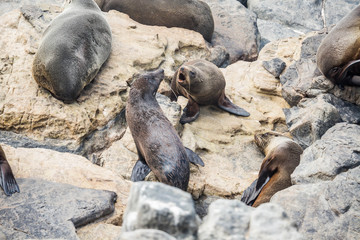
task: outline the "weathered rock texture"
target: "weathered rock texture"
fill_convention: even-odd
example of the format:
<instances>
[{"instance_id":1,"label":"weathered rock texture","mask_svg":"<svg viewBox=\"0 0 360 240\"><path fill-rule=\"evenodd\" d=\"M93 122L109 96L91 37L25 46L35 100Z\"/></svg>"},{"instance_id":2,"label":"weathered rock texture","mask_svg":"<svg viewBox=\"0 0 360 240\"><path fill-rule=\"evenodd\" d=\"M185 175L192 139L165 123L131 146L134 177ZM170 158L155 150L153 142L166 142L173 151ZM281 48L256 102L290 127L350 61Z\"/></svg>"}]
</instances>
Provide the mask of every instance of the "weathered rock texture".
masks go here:
<instances>
[{"instance_id":1,"label":"weathered rock texture","mask_svg":"<svg viewBox=\"0 0 360 240\"><path fill-rule=\"evenodd\" d=\"M114 192L78 188L67 184L54 183L36 179L16 179L22 192L8 197L3 194L0 195L0 222L1 228L7 229L1 234L5 235L5 239L18 239L21 237L37 239L54 238L78 239L74 228L81 226L113 212L116 195Z\"/></svg>"},{"instance_id":2,"label":"weathered rock texture","mask_svg":"<svg viewBox=\"0 0 360 240\"><path fill-rule=\"evenodd\" d=\"M332 127L323 135L321 139L317 141L304 151L303 156L302 154L300 165L295 170L292 175L292 181L296 184L313 183L328 180L332 180L339 174L359 166L360 164L360 127L359 125L344 123L340 123Z\"/></svg>"},{"instance_id":3,"label":"weathered rock texture","mask_svg":"<svg viewBox=\"0 0 360 240\"><path fill-rule=\"evenodd\" d=\"M165 232L179 239L193 239L196 235L197 229L201 219L196 215L193 201L191 195L179 189L161 183L143 182L135 182L132 186L124 218L123 227L123 232L128 232L140 229L157 229Z\"/></svg>"},{"instance_id":4,"label":"weathered rock texture","mask_svg":"<svg viewBox=\"0 0 360 240\"><path fill-rule=\"evenodd\" d=\"M268 203L262 205L257 208L252 208L237 200L217 200L209 206L209 214L205 217L203 222L199 229L198 236L199 240L210 240L215 239L219 240L234 239L240 240L251 239L285 239L302 239L300 235L291 221L279 205Z\"/></svg>"},{"instance_id":5,"label":"weathered rock texture","mask_svg":"<svg viewBox=\"0 0 360 240\"><path fill-rule=\"evenodd\" d=\"M229 63L233 63L239 60L252 61L257 60L260 43L260 35L256 23L256 15L236 0L204 0L210 7L214 17L215 27L211 43L214 45L221 45L226 48L230 56Z\"/></svg>"},{"instance_id":6,"label":"weathered rock texture","mask_svg":"<svg viewBox=\"0 0 360 240\"><path fill-rule=\"evenodd\" d=\"M153 229L140 229L130 232L125 232L118 238L115 240L135 240L133 239L140 240L176 240L176 238L162 231Z\"/></svg>"}]
</instances>

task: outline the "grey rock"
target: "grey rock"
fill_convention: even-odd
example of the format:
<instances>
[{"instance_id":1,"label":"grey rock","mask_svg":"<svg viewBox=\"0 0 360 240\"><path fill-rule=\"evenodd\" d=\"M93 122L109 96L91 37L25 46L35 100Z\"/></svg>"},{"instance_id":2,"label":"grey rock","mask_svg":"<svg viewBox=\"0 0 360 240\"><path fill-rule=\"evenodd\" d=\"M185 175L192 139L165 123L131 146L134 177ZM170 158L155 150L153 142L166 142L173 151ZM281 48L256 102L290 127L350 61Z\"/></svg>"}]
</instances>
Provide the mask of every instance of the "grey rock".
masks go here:
<instances>
[{"instance_id":1,"label":"grey rock","mask_svg":"<svg viewBox=\"0 0 360 240\"><path fill-rule=\"evenodd\" d=\"M296 106L289 109L283 109L286 118L286 122L289 128L290 133L303 149L308 147L322 136L326 131L337 123L342 121L340 114L336 107L326 101L326 96L325 99L321 95L316 98L306 99L302 100L296 108Z\"/></svg>"},{"instance_id":2,"label":"grey rock","mask_svg":"<svg viewBox=\"0 0 360 240\"><path fill-rule=\"evenodd\" d=\"M296 168L291 177L294 184L313 183L326 180L331 180L341 173L357 167L360 165L360 126L358 125L346 123L338 123L324 134L321 139L317 141L304 151L299 166Z\"/></svg>"},{"instance_id":3,"label":"grey rock","mask_svg":"<svg viewBox=\"0 0 360 240\"><path fill-rule=\"evenodd\" d=\"M123 231L126 232L133 231L139 229L157 229L166 232L178 239L194 239L200 222L200 218L196 215L193 201L190 194L174 187L168 186L164 184L155 182L137 182L132 185L129 197L123 220Z\"/></svg>"},{"instance_id":4,"label":"grey rock","mask_svg":"<svg viewBox=\"0 0 360 240\"><path fill-rule=\"evenodd\" d=\"M206 216L208 213L208 209L211 203L212 203L217 200L222 199L221 197L215 196L204 196L204 195L199 198L200 199L195 200L195 210L198 215L202 218Z\"/></svg>"},{"instance_id":5,"label":"grey rock","mask_svg":"<svg viewBox=\"0 0 360 240\"><path fill-rule=\"evenodd\" d=\"M348 13L352 10L359 4L359 0L344 0L340 1L324 1L324 11L326 26L328 27L332 25L337 23L340 20Z\"/></svg>"},{"instance_id":6,"label":"grey rock","mask_svg":"<svg viewBox=\"0 0 360 240\"><path fill-rule=\"evenodd\" d=\"M277 205L268 203L262 205L255 209L237 200L217 200L210 205L209 209L209 213L204 219L203 224L199 227L198 238L200 240L211 240L215 239L220 240L230 240L255 239L259 240L266 239L301 239L301 237L294 226L281 207Z\"/></svg>"},{"instance_id":7,"label":"grey rock","mask_svg":"<svg viewBox=\"0 0 360 240\"><path fill-rule=\"evenodd\" d=\"M215 27L211 43L214 45L221 45L225 47L230 56L230 64L235 62L238 60L252 61L257 60L260 43L260 35L256 23L256 15L236 0L203 0L210 6L214 19Z\"/></svg>"},{"instance_id":8,"label":"grey rock","mask_svg":"<svg viewBox=\"0 0 360 240\"><path fill-rule=\"evenodd\" d=\"M19 9L23 6L28 5L33 5L42 6L40 7L46 6L48 10L50 8L54 8L54 7L60 11L60 7L64 4L64 0L3 0L1 1L0 2L0 16L15 9Z\"/></svg>"},{"instance_id":9,"label":"grey rock","mask_svg":"<svg viewBox=\"0 0 360 240\"><path fill-rule=\"evenodd\" d=\"M277 78L278 78L285 68L286 67L286 63L282 60L278 58L274 58L274 59L267 61L263 61L263 67L270 73Z\"/></svg>"},{"instance_id":10,"label":"grey rock","mask_svg":"<svg viewBox=\"0 0 360 240\"><path fill-rule=\"evenodd\" d=\"M302 233L305 239L322 239L330 240L345 239L354 240L360 238L360 217L359 219L360 206L359 202L360 196L360 182L351 180L352 179L344 180L340 178L333 181L324 181L319 183L309 184L295 185L277 193L272 197L271 202L281 205L289 216L296 224L299 228L299 232Z\"/></svg>"},{"instance_id":11,"label":"grey rock","mask_svg":"<svg viewBox=\"0 0 360 240\"><path fill-rule=\"evenodd\" d=\"M236 0L239 2L244 6L247 7L247 0Z\"/></svg>"},{"instance_id":12,"label":"grey rock","mask_svg":"<svg viewBox=\"0 0 360 240\"><path fill-rule=\"evenodd\" d=\"M22 237L36 239L56 238L67 239L78 239L75 231L75 227L79 227L109 214L114 211L114 203L116 200L116 193L108 191L103 191L91 189L83 189L66 184L54 183L38 179L16 179L22 192L7 198L1 191L0 196L0 230L7 239L22 239Z\"/></svg>"},{"instance_id":13,"label":"grey rock","mask_svg":"<svg viewBox=\"0 0 360 240\"><path fill-rule=\"evenodd\" d=\"M167 118L172 124L179 134L181 132L183 127L182 126L179 121L181 114L181 107L177 102L173 101L170 100L170 98L164 95L157 93L156 95L156 99L162 110L164 114Z\"/></svg>"},{"instance_id":14,"label":"grey rock","mask_svg":"<svg viewBox=\"0 0 360 240\"><path fill-rule=\"evenodd\" d=\"M125 232L118 238L116 240L162 240L175 240L177 239L168 234L162 231L153 229L139 229L131 232Z\"/></svg>"},{"instance_id":15,"label":"grey rock","mask_svg":"<svg viewBox=\"0 0 360 240\"><path fill-rule=\"evenodd\" d=\"M211 54L209 58L205 60L207 60L211 62L217 66L218 67L224 68L228 66L229 64L229 58L230 56L225 47L220 45L217 45L212 48L211 49Z\"/></svg>"}]
</instances>

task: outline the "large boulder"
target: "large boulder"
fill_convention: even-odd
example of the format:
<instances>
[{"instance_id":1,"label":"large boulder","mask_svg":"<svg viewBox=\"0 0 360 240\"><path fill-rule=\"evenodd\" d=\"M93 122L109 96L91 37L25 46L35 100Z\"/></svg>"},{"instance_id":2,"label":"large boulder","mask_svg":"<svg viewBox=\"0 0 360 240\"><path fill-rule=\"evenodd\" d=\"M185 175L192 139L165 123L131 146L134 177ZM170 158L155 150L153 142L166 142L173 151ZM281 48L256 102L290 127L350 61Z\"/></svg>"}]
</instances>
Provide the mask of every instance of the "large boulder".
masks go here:
<instances>
[{"instance_id":1,"label":"large boulder","mask_svg":"<svg viewBox=\"0 0 360 240\"><path fill-rule=\"evenodd\" d=\"M17 179L21 192L8 197L1 193L0 198L1 207L0 212L0 225L4 230L5 239L19 239L23 237L35 239L57 238L72 239L78 239L75 231L75 227L79 227L104 216L114 211L114 204L117 195L113 192L79 188L66 184L55 183L37 179Z\"/></svg>"}]
</instances>

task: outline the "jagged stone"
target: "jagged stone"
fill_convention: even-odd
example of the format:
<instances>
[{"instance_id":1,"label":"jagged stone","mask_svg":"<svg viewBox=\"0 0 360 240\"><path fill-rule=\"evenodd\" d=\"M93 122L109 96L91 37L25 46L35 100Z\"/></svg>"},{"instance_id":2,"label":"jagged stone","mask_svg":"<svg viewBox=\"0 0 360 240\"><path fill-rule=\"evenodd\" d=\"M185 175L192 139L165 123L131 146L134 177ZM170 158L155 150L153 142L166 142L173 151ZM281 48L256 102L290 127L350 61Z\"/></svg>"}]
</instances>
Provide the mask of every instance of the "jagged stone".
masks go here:
<instances>
[{"instance_id":1,"label":"jagged stone","mask_svg":"<svg viewBox=\"0 0 360 240\"><path fill-rule=\"evenodd\" d=\"M275 58L269 61L263 61L263 67L270 73L276 77L276 78L280 76L280 75L285 68L286 67L286 63L280 59L279 58Z\"/></svg>"}]
</instances>

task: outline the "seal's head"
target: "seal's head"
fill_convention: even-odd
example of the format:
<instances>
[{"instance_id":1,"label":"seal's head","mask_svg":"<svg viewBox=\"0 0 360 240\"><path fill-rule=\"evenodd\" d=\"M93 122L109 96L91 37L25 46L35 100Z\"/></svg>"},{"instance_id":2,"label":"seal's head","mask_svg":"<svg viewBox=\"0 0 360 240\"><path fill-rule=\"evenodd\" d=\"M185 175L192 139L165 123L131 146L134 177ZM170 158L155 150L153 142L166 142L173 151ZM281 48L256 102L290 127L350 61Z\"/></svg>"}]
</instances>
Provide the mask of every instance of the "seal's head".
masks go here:
<instances>
[{"instance_id":1,"label":"seal's head","mask_svg":"<svg viewBox=\"0 0 360 240\"><path fill-rule=\"evenodd\" d=\"M274 148L274 145L279 145L277 144L283 143L289 141L294 141L283 134L278 132L272 131L268 131L270 132L255 134L254 136L255 142L262 152L266 155L268 150Z\"/></svg>"},{"instance_id":2,"label":"seal's head","mask_svg":"<svg viewBox=\"0 0 360 240\"><path fill-rule=\"evenodd\" d=\"M131 90L136 89L142 93L143 94L150 94L153 96L155 96L160 84L164 77L164 70L162 69L158 69L158 70L150 72L145 73L139 76L134 82L131 87Z\"/></svg>"},{"instance_id":3,"label":"seal's head","mask_svg":"<svg viewBox=\"0 0 360 240\"><path fill-rule=\"evenodd\" d=\"M178 85L179 85L188 92L194 94L198 93L202 89L201 85L203 81L198 71L201 71L196 66L183 64L179 69L177 73L176 80Z\"/></svg>"}]
</instances>

